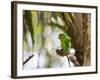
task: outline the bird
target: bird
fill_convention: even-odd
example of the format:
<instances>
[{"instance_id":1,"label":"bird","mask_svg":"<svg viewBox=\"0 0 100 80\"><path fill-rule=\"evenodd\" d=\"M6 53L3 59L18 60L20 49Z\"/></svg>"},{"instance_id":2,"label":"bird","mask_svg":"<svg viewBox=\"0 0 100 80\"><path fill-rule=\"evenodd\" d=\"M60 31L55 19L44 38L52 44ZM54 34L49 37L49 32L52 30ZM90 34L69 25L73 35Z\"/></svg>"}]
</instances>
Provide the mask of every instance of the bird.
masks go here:
<instances>
[{"instance_id":1,"label":"bird","mask_svg":"<svg viewBox=\"0 0 100 80\"><path fill-rule=\"evenodd\" d=\"M69 34L60 33L58 38L59 38L61 44L61 48L65 51L69 53L71 46L71 38L67 35Z\"/></svg>"},{"instance_id":2,"label":"bird","mask_svg":"<svg viewBox=\"0 0 100 80\"><path fill-rule=\"evenodd\" d=\"M80 66L80 65L75 55L75 50L76 49L72 48L71 39L68 35L68 34L61 33L60 32L59 37L61 44L61 49L59 50L58 48L56 51L58 55L62 56L66 56L68 60L68 63L70 61L76 66ZM70 62L69 65L70 67Z\"/></svg>"}]
</instances>

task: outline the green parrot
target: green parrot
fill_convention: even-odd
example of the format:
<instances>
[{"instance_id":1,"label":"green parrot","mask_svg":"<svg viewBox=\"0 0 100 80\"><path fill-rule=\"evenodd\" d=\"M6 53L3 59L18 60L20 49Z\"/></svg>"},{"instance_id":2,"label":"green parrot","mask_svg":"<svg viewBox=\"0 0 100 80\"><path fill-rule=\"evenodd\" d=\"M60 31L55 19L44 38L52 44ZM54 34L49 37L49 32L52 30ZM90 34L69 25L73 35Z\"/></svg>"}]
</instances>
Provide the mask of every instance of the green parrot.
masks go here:
<instances>
[{"instance_id":1,"label":"green parrot","mask_svg":"<svg viewBox=\"0 0 100 80\"><path fill-rule=\"evenodd\" d=\"M60 36L58 37L60 40L61 44L61 48L68 52L69 52L69 50L71 47L71 43L70 39L72 39L66 34L62 33L58 35Z\"/></svg>"}]
</instances>

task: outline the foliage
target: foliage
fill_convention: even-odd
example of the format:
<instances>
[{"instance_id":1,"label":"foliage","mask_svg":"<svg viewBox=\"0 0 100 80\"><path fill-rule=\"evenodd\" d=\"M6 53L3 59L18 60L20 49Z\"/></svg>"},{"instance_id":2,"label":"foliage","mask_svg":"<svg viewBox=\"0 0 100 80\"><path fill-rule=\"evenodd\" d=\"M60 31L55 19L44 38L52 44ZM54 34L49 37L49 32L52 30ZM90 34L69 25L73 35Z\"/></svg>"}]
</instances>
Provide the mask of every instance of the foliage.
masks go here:
<instances>
[{"instance_id":1,"label":"foliage","mask_svg":"<svg viewBox=\"0 0 100 80\"><path fill-rule=\"evenodd\" d=\"M31 11L25 11L23 16L24 20L24 24L23 29L24 37L26 40L26 35L27 31L29 31L31 35L32 42L34 45L34 35L33 37L34 33L34 29L32 23L33 23L32 20L32 16ZM25 26L25 24L26 24L26 25Z\"/></svg>"}]
</instances>

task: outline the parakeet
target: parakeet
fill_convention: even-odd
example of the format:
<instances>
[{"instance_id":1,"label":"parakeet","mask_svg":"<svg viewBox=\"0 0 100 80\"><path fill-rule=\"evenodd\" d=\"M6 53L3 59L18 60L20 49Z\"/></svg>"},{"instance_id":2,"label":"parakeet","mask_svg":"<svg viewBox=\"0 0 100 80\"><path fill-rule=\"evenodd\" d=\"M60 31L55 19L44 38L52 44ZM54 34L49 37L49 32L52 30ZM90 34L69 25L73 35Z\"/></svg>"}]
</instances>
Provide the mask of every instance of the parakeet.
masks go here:
<instances>
[{"instance_id":1,"label":"parakeet","mask_svg":"<svg viewBox=\"0 0 100 80\"><path fill-rule=\"evenodd\" d=\"M71 47L71 43L70 38L67 34L62 33L58 35L60 36L59 37L61 44L61 48L68 52L69 52L69 50Z\"/></svg>"},{"instance_id":2,"label":"parakeet","mask_svg":"<svg viewBox=\"0 0 100 80\"><path fill-rule=\"evenodd\" d=\"M56 50L57 54L61 56L67 56L68 62L70 61L76 66L80 66L80 65L75 55L75 49L73 47L72 49L71 38L66 34L61 33L60 35L59 33L59 37L61 44L61 48L63 48L59 50L59 49ZM70 67L70 62L69 65Z\"/></svg>"}]
</instances>

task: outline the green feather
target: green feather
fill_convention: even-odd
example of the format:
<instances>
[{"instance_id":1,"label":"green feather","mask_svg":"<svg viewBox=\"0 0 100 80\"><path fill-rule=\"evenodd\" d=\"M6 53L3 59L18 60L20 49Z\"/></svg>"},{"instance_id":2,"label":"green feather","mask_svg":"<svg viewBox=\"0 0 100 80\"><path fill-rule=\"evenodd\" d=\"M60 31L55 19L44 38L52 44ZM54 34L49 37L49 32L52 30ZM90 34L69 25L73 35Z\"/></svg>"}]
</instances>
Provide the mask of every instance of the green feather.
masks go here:
<instances>
[{"instance_id":1,"label":"green feather","mask_svg":"<svg viewBox=\"0 0 100 80\"><path fill-rule=\"evenodd\" d=\"M67 51L69 51L70 47L71 49L71 43L70 38L66 33L66 35L62 33L58 35L60 36L59 37L61 44L61 48Z\"/></svg>"}]
</instances>

